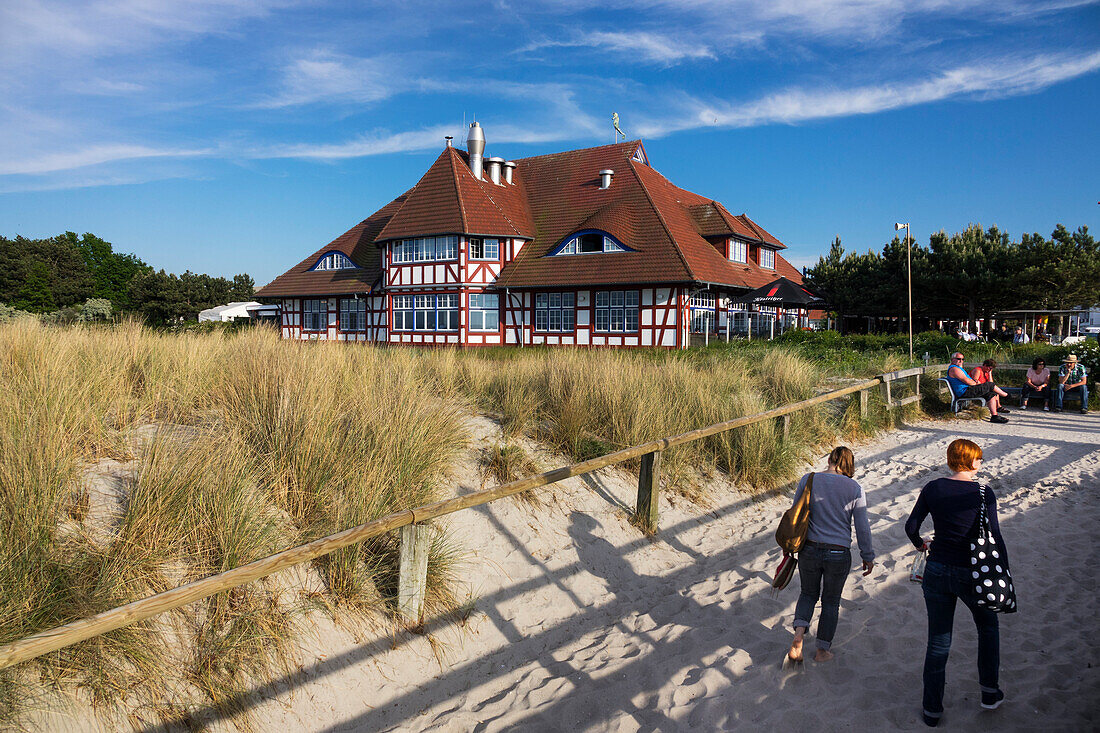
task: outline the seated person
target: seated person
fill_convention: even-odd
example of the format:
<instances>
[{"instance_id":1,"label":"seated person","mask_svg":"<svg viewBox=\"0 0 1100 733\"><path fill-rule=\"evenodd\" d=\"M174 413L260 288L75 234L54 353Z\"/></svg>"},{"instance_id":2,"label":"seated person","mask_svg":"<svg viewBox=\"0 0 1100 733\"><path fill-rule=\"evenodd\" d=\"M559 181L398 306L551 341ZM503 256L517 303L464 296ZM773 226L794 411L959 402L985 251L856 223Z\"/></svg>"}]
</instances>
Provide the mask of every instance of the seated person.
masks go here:
<instances>
[{"instance_id":1,"label":"seated person","mask_svg":"<svg viewBox=\"0 0 1100 733\"><path fill-rule=\"evenodd\" d=\"M1017 326L1013 338L1013 344L1029 344L1030 339L1024 330L1022 326Z\"/></svg>"},{"instance_id":2,"label":"seated person","mask_svg":"<svg viewBox=\"0 0 1100 733\"><path fill-rule=\"evenodd\" d=\"M951 365L948 369L946 376L952 391L956 398L985 398L991 413L990 423L1007 423L1008 419L998 414L1000 407L1000 396L996 393L994 383L987 381L980 384L970 377L962 367L964 356L956 351L951 358Z\"/></svg>"},{"instance_id":3,"label":"seated person","mask_svg":"<svg viewBox=\"0 0 1100 733\"><path fill-rule=\"evenodd\" d=\"M975 368L971 375L972 378L976 383L981 384L988 382L993 383L992 371L997 367L997 362L992 359L986 359L983 364ZM1003 398L1007 396L1007 392L998 387L994 384L993 390L999 397ZM1002 408L1001 412L1008 412L1007 408Z\"/></svg>"},{"instance_id":4,"label":"seated person","mask_svg":"<svg viewBox=\"0 0 1100 733\"><path fill-rule=\"evenodd\" d=\"M1084 364L1079 364L1077 356L1071 353L1063 359L1063 363L1059 370L1059 380L1056 386L1054 412L1062 411L1063 399L1066 394L1076 393L1081 398L1081 414L1086 414L1088 410L1087 372Z\"/></svg>"},{"instance_id":5,"label":"seated person","mask_svg":"<svg viewBox=\"0 0 1100 733\"><path fill-rule=\"evenodd\" d=\"M1026 409L1028 400L1032 395L1044 401L1043 411L1049 411L1050 407L1051 391L1049 387L1050 371L1046 366L1044 359L1038 358L1033 361L1032 368L1027 371L1025 383L1022 388L1022 395L1021 406Z\"/></svg>"}]
</instances>

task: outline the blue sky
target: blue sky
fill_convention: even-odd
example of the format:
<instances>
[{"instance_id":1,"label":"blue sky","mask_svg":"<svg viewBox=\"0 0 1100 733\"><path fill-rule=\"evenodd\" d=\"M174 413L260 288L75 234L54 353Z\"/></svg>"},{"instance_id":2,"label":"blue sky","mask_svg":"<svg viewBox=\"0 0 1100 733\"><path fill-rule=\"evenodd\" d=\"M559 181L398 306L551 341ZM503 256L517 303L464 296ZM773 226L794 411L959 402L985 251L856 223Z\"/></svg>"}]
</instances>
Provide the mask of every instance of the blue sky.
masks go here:
<instances>
[{"instance_id":1,"label":"blue sky","mask_svg":"<svg viewBox=\"0 0 1100 733\"><path fill-rule=\"evenodd\" d=\"M785 243L795 265L812 264L838 233L849 249L878 248L893 236L893 222L911 220L916 238L974 223L1048 235L1057 223L1100 229L1100 3L1068 0L769 0L637 0L449 3L264 0L67 0L6 0L0 6L0 234L36 237L89 230L158 267L226 275L247 271L262 285L414 184L442 147L444 134L465 141L463 121L477 118L485 127L488 154L514 158L610 142L612 111L630 138L642 137L653 165L672 181L752 216Z\"/></svg>"}]
</instances>

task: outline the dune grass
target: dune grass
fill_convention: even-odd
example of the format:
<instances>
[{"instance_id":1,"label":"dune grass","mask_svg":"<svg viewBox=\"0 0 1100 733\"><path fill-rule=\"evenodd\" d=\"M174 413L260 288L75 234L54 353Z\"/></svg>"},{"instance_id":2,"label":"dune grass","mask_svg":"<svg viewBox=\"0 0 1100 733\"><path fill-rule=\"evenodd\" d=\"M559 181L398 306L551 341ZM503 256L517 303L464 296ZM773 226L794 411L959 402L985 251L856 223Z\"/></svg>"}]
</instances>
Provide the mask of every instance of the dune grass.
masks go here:
<instances>
[{"instance_id":1,"label":"dune grass","mask_svg":"<svg viewBox=\"0 0 1100 733\"><path fill-rule=\"evenodd\" d=\"M283 548L442 497L449 468L467 441L462 404L442 397L412 353L345 348L338 344L292 345L261 329L230 335L165 335L128 324L112 329L49 329L27 321L0 328L0 641L11 641L267 555ZM48 685L80 686L101 703L150 704L168 688L179 700L191 695L220 704L238 700L253 680L290 661L299 602L272 578L219 595L169 616L108 634L0 674L0 712L8 723ZM346 549L316 563L328 607L389 615L396 543L380 542ZM97 507L84 478L87 468L105 456L128 462L132 470L118 509ZM432 554L431 579L445 587L453 573L455 554L438 542ZM451 601L450 589L437 586L430 597L436 611Z\"/></svg>"},{"instance_id":2,"label":"dune grass","mask_svg":"<svg viewBox=\"0 0 1100 733\"><path fill-rule=\"evenodd\" d=\"M825 375L810 362L787 350L771 350L754 360L731 352L696 353L554 350L534 349L499 360L491 353L455 352L444 360L428 360L432 368L445 368L449 387L473 400L479 409L499 420L506 439L523 434L580 461L640 443L680 433L811 397ZM784 442L773 424L759 424L715 436L670 450L661 467L668 484L695 498L702 498L700 471L724 471L740 482L762 490L787 481L798 459L823 437L837 433L825 424L823 410L794 415L792 438ZM500 455L493 462L506 470L508 456Z\"/></svg>"},{"instance_id":3,"label":"dune grass","mask_svg":"<svg viewBox=\"0 0 1100 733\"><path fill-rule=\"evenodd\" d=\"M504 440L482 459L493 480L504 483L536 470L520 443L529 439L577 460L808 398L827 386L830 371L786 348L699 349L683 353L525 349L476 351L387 349L339 344L282 342L273 330L249 329L233 333L165 334L127 323L111 328L48 328L28 320L0 326L0 642L22 637L385 515L449 495L448 473L467 446L466 414L477 411L499 421ZM341 550L317 561L310 569L323 591L305 590L276 577L215 596L170 615L70 647L0 674L0 718L9 723L44 688L84 689L99 703L163 707L164 689L172 690L173 711L208 701L237 717L243 693L275 670L291 668L301 608L318 604L334 613L392 615L398 548L393 535ZM662 483L705 502L707 473L721 472L758 491L782 485L800 471L800 461L840 436L864 435L887 424L880 405L862 422L853 406L836 404L793 414L786 441L774 420L727 432L669 451L662 462ZM429 615L455 609L454 582L463 553L445 532L436 533L429 556ZM130 468L118 505L106 503L85 478L89 467L107 457Z\"/></svg>"}]
</instances>

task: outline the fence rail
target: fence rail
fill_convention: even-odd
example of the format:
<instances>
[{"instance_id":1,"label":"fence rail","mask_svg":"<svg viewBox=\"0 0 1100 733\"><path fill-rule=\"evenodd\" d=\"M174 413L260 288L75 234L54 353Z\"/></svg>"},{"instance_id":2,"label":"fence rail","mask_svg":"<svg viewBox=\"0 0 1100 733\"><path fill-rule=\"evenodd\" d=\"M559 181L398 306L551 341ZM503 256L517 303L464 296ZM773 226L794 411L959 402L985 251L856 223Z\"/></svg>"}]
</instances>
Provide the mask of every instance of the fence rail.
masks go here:
<instances>
[{"instance_id":1,"label":"fence rail","mask_svg":"<svg viewBox=\"0 0 1100 733\"><path fill-rule=\"evenodd\" d=\"M645 443L484 490L398 512L229 570L0 646L0 670L184 606L403 527L398 600L400 613L409 624L419 623L423 610L426 551L422 522L568 479L641 457L637 507L632 520L645 532L656 532L659 459L662 451L724 432L773 419L781 420L781 429L786 435L790 414L859 392L861 418L868 415L868 391L881 385L885 393L888 410L919 399L919 394L892 403L889 384L899 379L910 378L919 389L919 375L944 369L947 365L937 364L887 373L795 403Z\"/></svg>"}]
</instances>

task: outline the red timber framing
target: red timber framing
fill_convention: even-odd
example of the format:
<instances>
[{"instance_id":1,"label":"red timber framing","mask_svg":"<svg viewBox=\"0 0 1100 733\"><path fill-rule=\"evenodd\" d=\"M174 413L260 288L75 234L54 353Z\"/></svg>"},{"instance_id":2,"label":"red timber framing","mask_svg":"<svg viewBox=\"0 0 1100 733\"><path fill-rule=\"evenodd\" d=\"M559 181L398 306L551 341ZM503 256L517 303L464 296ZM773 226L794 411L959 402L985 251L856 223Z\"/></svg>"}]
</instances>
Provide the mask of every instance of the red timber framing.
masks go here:
<instances>
[{"instance_id":1,"label":"red timber framing","mask_svg":"<svg viewBox=\"0 0 1100 733\"><path fill-rule=\"evenodd\" d=\"M448 261L401 263L393 262L393 242L383 246L383 266L386 273L387 291L386 306L389 324L395 323L393 316L394 298L407 295L414 296L458 295L459 325L457 330L391 330L383 339L391 343L434 345L498 346L505 342L503 317L496 330L474 329L471 320L470 296L486 293L498 296L498 314L502 315L507 311L503 304L505 293L486 289L494 283L504 264L512 259L523 247L523 239L487 237L498 241L498 256L494 259L473 259L470 254L471 235L462 235L459 239L456 258ZM486 237L476 237L483 241Z\"/></svg>"},{"instance_id":2,"label":"red timber framing","mask_svg":"<svg viewBox=\"0 0 1100 733\"><path fill-rule=\"evenodd\" d=\"M281 331L283 339L298 340L380 341L386 338L388 320L386 308L387 299L381 295L358 295L350 294L345 296L312 298L285 298L280 301L281 321ZM362 328L349 328L340 322L340 299L363 300L365 305L365 322ZM319 301L321 312L321 329L307 329L305 309L307 301Z\"/></svg>"},{"instance_id":3,"label":"red timber framing","mask_svg":"<svg viewBox=\"0 0 1100 733\"><path fill-rule=\"evenodd\" d=\"M417 345L489 346L508 345L684 349L700 339L692 332L694 295L695 329L705 326L705 339L744 334L750 321L753 337L778 333L781 313L746 312L729 297L760 287L781 275L801 283L800 273L779 254L786 246L744 214L734 215L718 202L675 186L652 167L640 141L625 142L516 160L505 180L474 173L469 155L448 145L416 185L258 291L257 296L282 305L282 337L297 340L334 340ZM342 253L344 268L316 268L319 256ZM357 296L354 314L340 304ZM602 233L602 248L585 238Z\"/></svg>"},{"instance_id":4,"label":"red timber framing","mask_svg":"<svg viewBox=\"0 0 1100 733\"><path fill-rule=\"evenodd\" d=\"M646 286L636 287L611 286L604 288L583 289L567 288L545 289L520 292L510 291L502 304L506 343L527 345L567 346L653 347L683 348L686 342L681 336L679 327L684 321L684 288L672 286ZM637 328L619 331L597 329L596 304L597 292L637 292L638 310ZM561 330L538 327L536 302L541 294L573 295L574 326L570 329Z\"/></svg>"}]
</instances>

